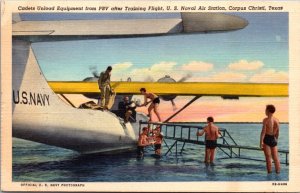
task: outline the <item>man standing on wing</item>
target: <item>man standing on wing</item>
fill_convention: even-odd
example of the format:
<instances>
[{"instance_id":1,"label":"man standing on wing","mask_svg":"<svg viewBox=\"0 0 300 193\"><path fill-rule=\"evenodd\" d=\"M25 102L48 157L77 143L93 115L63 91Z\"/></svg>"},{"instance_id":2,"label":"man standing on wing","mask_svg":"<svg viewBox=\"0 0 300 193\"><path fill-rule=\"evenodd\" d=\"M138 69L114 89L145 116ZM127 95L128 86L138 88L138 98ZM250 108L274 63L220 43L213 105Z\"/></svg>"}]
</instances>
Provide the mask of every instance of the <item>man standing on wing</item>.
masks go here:
<instances>
[{"instance_id":1,"label":"man standing on wing","mask_svg":"<svg viewBox=\"0 0 300 193\"><path fill-rule=\"evenodd\" d=\"M111 66L108 66L105 72L101 72L98 81L98 85L101 92L100 97L100 104L97 104L102 108L107 110L108 109L108 105L110 100L111 93L113 92L110 84L110 80L112 68Z\"/></svg>"}]
</instances>

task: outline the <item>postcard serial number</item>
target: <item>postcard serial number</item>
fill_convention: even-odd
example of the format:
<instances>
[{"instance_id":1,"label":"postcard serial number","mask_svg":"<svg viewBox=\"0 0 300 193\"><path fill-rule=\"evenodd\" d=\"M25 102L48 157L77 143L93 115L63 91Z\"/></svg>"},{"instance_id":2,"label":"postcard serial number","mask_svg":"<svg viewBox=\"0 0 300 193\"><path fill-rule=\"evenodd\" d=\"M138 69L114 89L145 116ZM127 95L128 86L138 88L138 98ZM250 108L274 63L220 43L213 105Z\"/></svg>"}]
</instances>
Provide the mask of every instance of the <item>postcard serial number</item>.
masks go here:
<instances>
[{"instance_id":1,"label":"postcard serial number","mask_svg":"<svg viewBox=\"0 0 300 193\"><path fill-rule=\"evenodd\" d=\"M285 186L289 185L285 182L275 182L271 184L274 186Z\"/></svg>"}]
</instances>

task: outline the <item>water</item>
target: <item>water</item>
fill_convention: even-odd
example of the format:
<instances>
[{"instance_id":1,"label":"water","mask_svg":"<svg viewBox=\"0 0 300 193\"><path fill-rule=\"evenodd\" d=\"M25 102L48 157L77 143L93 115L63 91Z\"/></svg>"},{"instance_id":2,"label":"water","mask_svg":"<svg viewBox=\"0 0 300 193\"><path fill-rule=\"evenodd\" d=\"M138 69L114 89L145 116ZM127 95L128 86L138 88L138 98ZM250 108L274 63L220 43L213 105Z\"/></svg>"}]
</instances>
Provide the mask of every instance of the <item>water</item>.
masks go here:
<instances>
[{"instance_id":1,"label":"water","mask_svg":"<svg viewBox=\"0 0 300 193\"><path fill-rule=\"evenodd\" d=\"M175 156L175 148L172 153L159 159L153 157L153 148L146 149L146 154L144 159L136 159L135 152L131 152L117 155L81 155L73 151L37 143L14 138L13 141L13 181L50 182L130 182L134 181L139 182L175 182L198 181L288 181L289 166L281 163L281 173L278 175L274 173L270 174L266 174L265 162L240 159L219 159L227 156L218 149L216 155L215 166L207 166L203 163L204 155L204 147L198 145L186 144L182 155ZM216 124L219 126L228 130L231 135L239 145L255 146L258 147L261 128L261 124ZM288 124L281 124L279 141L278 145L279 149L288 150ZM264 159L263 152L249 150L241 152L246 156L254 158ZM167 152L167 148L164 144L162 153ZM283 163L285 157L281 154L281 160ZM167 140L168 145L172 145L172 141ZM180 143L178 148L182 149Z\"/></svg>"}]
</instances>

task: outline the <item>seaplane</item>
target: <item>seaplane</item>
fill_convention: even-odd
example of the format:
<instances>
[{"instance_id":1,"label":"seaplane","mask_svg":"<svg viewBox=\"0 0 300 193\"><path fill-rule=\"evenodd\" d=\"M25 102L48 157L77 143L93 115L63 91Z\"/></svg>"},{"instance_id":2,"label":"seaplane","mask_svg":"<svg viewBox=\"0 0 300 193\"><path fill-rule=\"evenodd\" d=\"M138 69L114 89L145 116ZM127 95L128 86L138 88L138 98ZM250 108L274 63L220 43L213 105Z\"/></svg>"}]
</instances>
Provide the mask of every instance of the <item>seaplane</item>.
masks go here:
<instances>
[{"instance_id":1,"label":"seaplane","mask_svg":"<svg viewBox=\"0 0 300 193\"><path fill-rule=\"evenodd\" d=\"M12 20L12 130L13 137L68 149L84 154L96 153L111 154L135 149L137 140L137 126L130 122L125 123L123 119L109 110L105 111L99 110L78 108L62 100L61 96L65 94L86 94L99 95L100 92L96 81L47 81L42 72L32 46L33 42L61 41L108 38L126 38L177 35L196 34L203 35L207 33L224 32L243 29L248 25L248 21L238 16L220 13L180 13L180 18L150 19L121 19L99 20L58 20L52 21L22 20L20 13L14 13ZM288 93L288 84L282 84L221 83L166 81L162 81L156 82L141 82L127 81L110 83L117 95L140 95L139 89L144 87L148 90L156 93L165 98L170 100L179 95L194 96L194 98L164 121L169 121L187 107L202 96L220 96L224 98L249 97L270 97L281 96L286 97ZM140 113L136 119L136 123L148 118Z\"/></svg>"}]
</instances>

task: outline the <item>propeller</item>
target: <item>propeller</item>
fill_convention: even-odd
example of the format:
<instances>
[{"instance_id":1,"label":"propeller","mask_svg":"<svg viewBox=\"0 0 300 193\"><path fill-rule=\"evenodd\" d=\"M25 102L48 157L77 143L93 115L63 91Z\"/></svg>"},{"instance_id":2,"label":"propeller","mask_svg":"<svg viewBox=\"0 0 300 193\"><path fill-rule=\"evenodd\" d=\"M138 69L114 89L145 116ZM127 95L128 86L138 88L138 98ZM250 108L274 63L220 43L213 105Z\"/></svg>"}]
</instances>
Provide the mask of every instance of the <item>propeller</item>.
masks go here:
<instances>
[{"instance_id":1,"label":"propeller","mask_svg":"<svg viewBox=\"0 0 300 193\"><path fill-rule=\"evenodd\" d=\"M193 74L189 73L183 77L179 80L177 81L179 82L183 82L187 80L193 76L191 75ZM174 99L172 99L171 102L173 107L173 111L175 111L177 109L176 105L174 101Z\"/></svg>"},{"instance_id":2,"label":"propeller","mask_svg":"<svg viewBox=\"0 0 300 193\"><path fill-rule=\"evenodd\" d=\"M93 76L94 77L88 77L83 80L83 81L88 82L97 82L97 81L99 77L99 73L97 67L98 66L89 66L89 70L90 70ZM174 95L163 95L159 97L165 101L170 101L172 105L174 112L177 108L174 99L178 96ZM176 82L176 80L175 80L168 75L165 75L165 76L157 80L157 82ZM177 81L178 82L183 82L192 77L192 74L189 73L187 74ZM97 94L84 94L86 97L94 99L99 99L99 95ZM146 82L155 82L155 80L152 76L148 75L144 80ZM131 78L127 78L129 79L127 81L131 82ZM118 84L114 86L117 87L118 85Z\"/></svg>"},{"instance_id":3,"label":"propeller","mask_svg":"<svg viewBox=\"0 0 300 193\"><path fill-rule=\"evenodd\" d=\"M177 81L179 82L183 82L192 77L192 75L193 74L189 73L187 74L179 80Z\"/></svg>"},{"instance_id":4,"label":"propeller","mask_svg":"<svg viewBox=\"0 0 300 193\"><path fill-rule=\"evenodd\" d=\"M85 82L97 82L99 77L99 74L97 66L89 66L89 69L93 76L91 77L87 77L84 79L82 80ZM82 94L86 97L92 99L99 99L100 95L99 97L99 94Z\"/></svg>"},{"instance_id":5,"label":"propeller","mask_svg":"<svg viewBox=\"0 0 300 193\"><path fill-rule=\"evenodd\" d=\"M89 69L95 78L99 78L99 73L97 67L98 66L89 66Z\"/></svg>"},{"instance_id":6,"label":"propeller","mask_svg":"<svg viewBox=\"0 0 300 193\"><path fill-rule=\"evenodd\" d=\"M149 75L143 80L146 82L155 82L154 78Z\"/></svg>"},{"instance_id":7,"label":"propeller","mask_svg":"<svg viewBox=\"0 0 300 193\"><path fill-rule=\"evenodd\" d=\"M163 95L161 96L160 97L160 98L166 101L171 101L172 107L173 107L173 111L175 111L177 109L174 99L178 96L174 95ZM176 82L176 80L175 80L168 75L164 75L166 76L161 78L156 82ZM191 75L190 73L186 75L179 80L177 81L179 82L183 82L192 77L192 73ZM155 80L151 77L149 76L145 79L150 80ZM152 81L150 82L155 82L153 81Z\"/></svg>"}]
</instances>

